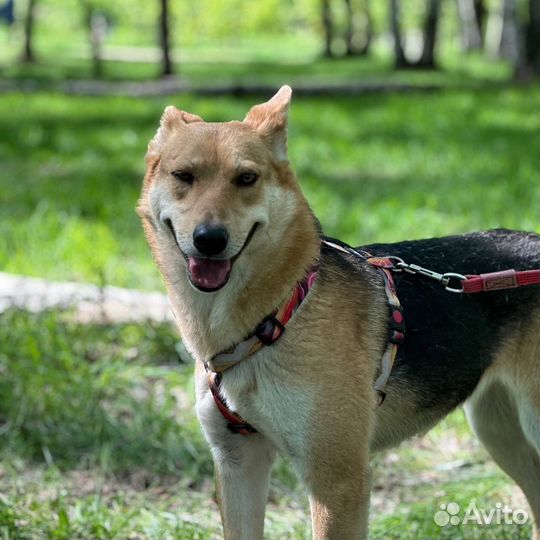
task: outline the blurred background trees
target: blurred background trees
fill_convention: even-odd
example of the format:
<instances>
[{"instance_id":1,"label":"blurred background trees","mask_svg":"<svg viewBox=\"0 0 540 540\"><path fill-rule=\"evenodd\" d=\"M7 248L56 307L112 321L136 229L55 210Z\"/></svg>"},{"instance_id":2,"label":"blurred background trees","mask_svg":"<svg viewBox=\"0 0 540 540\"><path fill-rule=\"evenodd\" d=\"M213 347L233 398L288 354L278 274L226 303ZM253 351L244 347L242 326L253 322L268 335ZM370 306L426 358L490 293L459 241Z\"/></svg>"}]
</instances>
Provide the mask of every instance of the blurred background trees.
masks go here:
<instances>
[{"instance_id":1,"label":"blurred background trees","mask_svg":"<svg viewBox=\"0 0 540 540\"><path fill-rule=\"evenodd\" d=\"M481 55L510 62L514 76L526 76L540 71L540 2L535 0L385 0L260 0L256 2L205 0L190 2L162 0L135 4L126 0L107 2L100 0L0 0L0 17L10 28L7 48L3 43L0 59L4 67L15 62L60 61L64 58L88 56L91 60L87 77L99 78L104 75L103 61L118 59L156 61L155 76L171 76L182 57L182 50L218 43L225 45L261 37L274 42L276 54L283 44L295 42L298 52L306 50L306 58L320 55L331 58L372 55L385 58L397 69L407 68L434 69L440 67L440 58L463 53Z\"/></svg>"}]
</instances>

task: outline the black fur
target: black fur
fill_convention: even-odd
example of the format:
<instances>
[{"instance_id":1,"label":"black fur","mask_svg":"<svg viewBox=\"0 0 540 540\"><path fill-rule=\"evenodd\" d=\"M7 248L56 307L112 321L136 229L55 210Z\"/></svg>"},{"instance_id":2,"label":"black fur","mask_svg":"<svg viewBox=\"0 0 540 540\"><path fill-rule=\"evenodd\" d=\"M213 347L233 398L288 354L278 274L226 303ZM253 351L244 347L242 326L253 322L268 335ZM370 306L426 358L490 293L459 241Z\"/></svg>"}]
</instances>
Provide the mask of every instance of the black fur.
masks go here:
<instances>
[{"instance_id":1,"label":"black fur","mask_svg":"<svg viewBox=\"0 0 540 540\"><path fill-rule=\"evenodd\" d=\"M400 348L390 379L397 378L413 388L419 397L418 408L450 410L465 400L473 391L485 369L489 366L502 341L515 326L527 321L530 313L540 308L540 287L536 285L514 289L473 294L457 294L445 291L440 284L422 276L397 273L395 279L398 295L404 310L406 329L405 342ZM389 244L373 244L358 248L377 256L396 255L408 263L414 263L440 273L479 274L509 269L522 270L540 268L540 235L504 230L493 231Z\"/></svg>"},{"instance_id":2,"label":"black fur","mask_svg":"<svg viewBox=\"0 0 540 540\"><path fill-rule=\"evenodd\" d=\"M438 283L417 275L398 274L396 281L398 296L403 306L407 330L405 342L400 348L392 376L404 379L419 389L420 408L454 408L471 394L511 326L527 320L532 310L538 309L540 297L538 286L473 294L455 294L445 291ZM375 255L397 255L407 262L418 264L440 273L453 272L464 274L478 274L510 269L520 270L540 268L540 239L539 235L500 230L386 245L370 245L362 248Z\"/></svg>"}]
</instances>

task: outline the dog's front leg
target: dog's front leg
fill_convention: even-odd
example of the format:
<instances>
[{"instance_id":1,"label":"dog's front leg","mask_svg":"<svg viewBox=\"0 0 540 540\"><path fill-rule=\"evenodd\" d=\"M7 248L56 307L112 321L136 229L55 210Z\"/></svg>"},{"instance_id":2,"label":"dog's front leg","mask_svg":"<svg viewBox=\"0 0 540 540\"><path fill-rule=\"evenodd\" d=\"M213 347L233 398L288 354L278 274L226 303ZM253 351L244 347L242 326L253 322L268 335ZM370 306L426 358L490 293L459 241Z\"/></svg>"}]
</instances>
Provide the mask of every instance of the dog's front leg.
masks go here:
<instances>
[{"instance_id":1,"label":"dog's front leg","mask_svg":"<svg viewBox=\"0 0 540 540\"><path fill-rule=\"evenodd\" d=\"M352 478L339 481L333 481L329 484L325 479L311 487L310 502L312 520L313 538L317 540L329 539L352 540L367 538L367 527L369 503L369 473L365 472Z\"/></svg>"},{"instance_id":2,"label":"dog's front leg","mask_svg":"<svg viewBox=\"0 0 540 540\"><path fill-rule=\"evenodd\" d=\"M312 520L313 538L317 540L333 539L338 540L354 540L367 538L367 528L369 504L369 493L370 479L369 470L361 467L348 478L333 478L330 470L328 470L324 464L315 474L310 486L310 504Z\"/></svg>"},{"instance_id":3,"label":"dog's front leg","mask_svg":"<svg viewBox=\"0 0 540 540\"><path fill-rule=\"evenodd\" d=\"M276 452L271 442L261 434L242 435L233 433L227 429L225 420L218 411L210 392L202 385L203 389L198 396L197 411L206 438L210 445L214 460L217 496L226 540L259 540L263 538L265 509L270 471Z\"/></svg>"},{"instance_id":4,"label":"dog's front leg","mask_svg":"<svg viewBox=\"0 0 540 540\"><path fill-rule=\"evenodd\" d=\"M368 439L369 432L367 419L360 421L361 415L357 412L348 412L346 403L340 402L344 412L343 416L328 413L341 410L327 401L326 414L317 414L314 418L303 452L297 450L291 457L308 490L311 510L313 536L314 540L354 540L367 538L370 488L370 473Z\"/></svg>"},{"instance_id":5,"label":"dog's front leg","mask_svg":"<svg viewBox=\"0 0 540 540\"><path fill-rule=\"evenodd\" d=\"M275 454L275 450L269 441L259 434L244 436L232 433L226 444L213 449L215 468L217 493L224 532L224 539L229 540L259 540L263 538L265 509L267 499L269 475Z\"/></svg>"}]
</instances>

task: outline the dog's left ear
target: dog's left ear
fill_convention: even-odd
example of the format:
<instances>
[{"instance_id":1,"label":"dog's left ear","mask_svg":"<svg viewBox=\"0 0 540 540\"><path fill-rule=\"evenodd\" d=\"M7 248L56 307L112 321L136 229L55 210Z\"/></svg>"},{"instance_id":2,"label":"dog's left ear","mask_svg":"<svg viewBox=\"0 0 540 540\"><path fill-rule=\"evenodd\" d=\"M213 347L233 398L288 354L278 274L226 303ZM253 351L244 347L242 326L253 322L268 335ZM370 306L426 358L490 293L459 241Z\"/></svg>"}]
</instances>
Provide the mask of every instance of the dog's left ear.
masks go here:
<instances>
[{"instance_id":1,"label":"dog's left ear","mask_svg":"<svg viewBox=\"0 0 540 540\"><path fill-rule=\"evenodd\" d=\"M275 155L280 161L287 160L287 136L288 110L291 100L292 90L289 85L284 85L268 102L254 106L245 117L244 122L253 127L270 145Z\"/></svg>"}]
</instances>

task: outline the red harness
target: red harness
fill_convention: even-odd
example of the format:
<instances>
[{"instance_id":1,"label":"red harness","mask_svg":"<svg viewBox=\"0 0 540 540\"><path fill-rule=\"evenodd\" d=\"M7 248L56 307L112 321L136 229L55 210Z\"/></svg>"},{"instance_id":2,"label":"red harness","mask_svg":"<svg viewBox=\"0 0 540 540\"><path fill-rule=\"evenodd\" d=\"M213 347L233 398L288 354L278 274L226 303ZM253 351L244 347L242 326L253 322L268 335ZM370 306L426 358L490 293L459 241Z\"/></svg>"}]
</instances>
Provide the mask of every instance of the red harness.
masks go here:
<instances>
[{"instance_id":1,"label":"red harness","mask_svg":"<svg viewBox=\"0 0 540 540\"><path fill-rule=\"evenodd\" d=\"M403 343L405 336L405 324L402 310L397 295L392 273L403 271L412 274L417 274L438 281L447 291L467 294L494 291L540 284L540 269L521 271L509 270L477 275L464 275L453 273L440 274L414 264L407 264L397 256L373 257L369 254L355 249L339 241L324 238L323 242L336 249L362 259L383 272L385 286L390 314L388 345L381 361L381 374L373 385L379 396L378 405L382 404L386 396L384 389L397 354L399 345ZM227 428L234 433L245 435L257 433L256 429L235 412L230 409L220 391L222 372L243 360L264 346L271 346L284 334L286 325L304 300L317 277L317 269L310 271L301 282L296 284L289 299L281 309L266 317L257 327L252 335L232 349L217 355L204 364L208 372L208 384L218 410L227 421ZM451 284L456 280L460 283L457 287ZM220 363L215 361L221 357L225 359Z\"/></svg>"},{"instance_id":2,"label":"red harness","mask_svg":"<svg viewBox=\"0 0 540 540\"><path fill-rule=\"evenodd\" d=\"M317 269L310 271L301 282L296 284L290 298L281 309L266 317L257 327L253 334L243 342L249 342L253 337L257 338L253 346L250 346L244 357L234 361L237 363L258 350L264 345L269 346L276 342L281 336L285 330L286 325L306 297L317 276ZM244 435L258 432L239 415L230 409L220 391L222 371L209 371L208 383L218 410L227 421L227 426L230 431Z\"/></svg>"}]
</instances>

